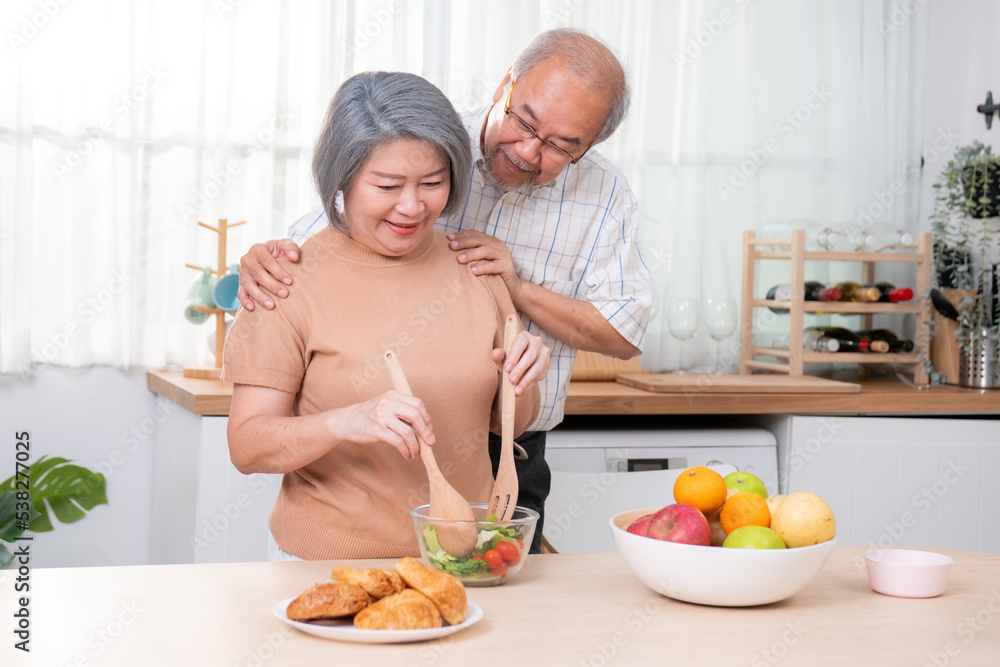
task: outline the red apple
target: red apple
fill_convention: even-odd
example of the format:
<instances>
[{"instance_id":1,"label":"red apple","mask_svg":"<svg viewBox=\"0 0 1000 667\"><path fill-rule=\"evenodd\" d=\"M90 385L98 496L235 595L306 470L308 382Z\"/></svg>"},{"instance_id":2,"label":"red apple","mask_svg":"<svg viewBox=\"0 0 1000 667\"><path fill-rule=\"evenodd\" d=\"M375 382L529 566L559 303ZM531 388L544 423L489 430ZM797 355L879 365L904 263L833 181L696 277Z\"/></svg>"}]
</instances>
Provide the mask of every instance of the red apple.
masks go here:
<instances>
[{"instance_id":1,"label":"red apple","mask_svg":"<svg viewBox=\"0 0 1000 667\"><path fill-rule=\"evenodd\" d=\"M654 515L655 514L651 513L638 518L629 525L627 529L627 532L642 536L646 536L650 522Z\"/></svg>"},{"instance_id":2,"label":"red apple","mask_svg":"<svg viewBox=\"0 0 1000 667\"><path fill-rule=\"evenodd\" d=\"M709 546L711 542L711 528L705 516L696 508L687 504L676 503L663 508L656 513L651 520L646 533L647 537L671 542L705 546Z\"/></svg>"}]
</instances>

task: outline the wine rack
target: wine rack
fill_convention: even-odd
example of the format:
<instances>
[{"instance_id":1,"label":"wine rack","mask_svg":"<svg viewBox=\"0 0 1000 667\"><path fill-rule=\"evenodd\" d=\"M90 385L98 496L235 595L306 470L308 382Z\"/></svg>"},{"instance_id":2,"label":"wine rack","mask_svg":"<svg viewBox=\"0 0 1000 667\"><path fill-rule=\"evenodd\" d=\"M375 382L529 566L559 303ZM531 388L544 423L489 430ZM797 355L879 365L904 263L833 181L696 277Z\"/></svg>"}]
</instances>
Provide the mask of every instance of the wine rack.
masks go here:
<instances>
[{"instance_id":1,"label":"wine rack","mask_svg":"<svg viewBox=\"0 0 1000 667\"><path fill-rule=\"evenodd\" d=\"M755 369L803 376L805 363L844 363L893 365L912 368L915 384L927 385L928 375L925 364L929 349L930 305L926 295L931 287L932 250L930 233L920 233L916 246L901 252L821 251L805 250L805 230L793 230L791 239L757 239L753 231L744 231L740 374L751 374ZM787 260L790 264L790 285L799 286L805 284L805 263L811 261L837 261L860 262L862 266L861 284L874 283L875 264L885 262L912 263L916 265L916 278L913 301L906 303L875 303L806 301L802 289L793 289L791 299L786 302L755 297L754 275L757 260ZM912 314L916 317L913 353L824 353L803 351L804 314L816 312L862 315L860 329L872 328L873 315L881 313ZM756 346L753 340L755 308L787 309L789 320L789 350ZM758 360L759 356L773 357L779 361Z\"/></svg>"}]
</instances>

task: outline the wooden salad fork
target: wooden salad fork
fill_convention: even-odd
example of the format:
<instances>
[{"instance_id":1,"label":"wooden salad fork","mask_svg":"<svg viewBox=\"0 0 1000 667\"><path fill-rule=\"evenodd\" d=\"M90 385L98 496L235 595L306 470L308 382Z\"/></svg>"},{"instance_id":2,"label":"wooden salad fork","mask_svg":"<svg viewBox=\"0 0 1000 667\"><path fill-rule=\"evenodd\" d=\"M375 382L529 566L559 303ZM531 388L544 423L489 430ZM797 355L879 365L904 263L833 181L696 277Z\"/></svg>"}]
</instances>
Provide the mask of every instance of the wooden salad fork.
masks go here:
<instances>
[{"instance_id":1,"label":"wooden salad fork","mask_svg":"<svg viewBox=\"0 0 1000 667\"><path fill-rule=\"evenodd\" d=\"M514 437L515 385L509 381L509 373L502 372L501 385L501 449L499 465L489 501L488 513L497 515L500 520L505 521L510 519L515 511L519 490L514 457ZM505 323L504 338L504 350L508 356L518 331L517 315L509 315Z\"/></svg>"}]
</instances>

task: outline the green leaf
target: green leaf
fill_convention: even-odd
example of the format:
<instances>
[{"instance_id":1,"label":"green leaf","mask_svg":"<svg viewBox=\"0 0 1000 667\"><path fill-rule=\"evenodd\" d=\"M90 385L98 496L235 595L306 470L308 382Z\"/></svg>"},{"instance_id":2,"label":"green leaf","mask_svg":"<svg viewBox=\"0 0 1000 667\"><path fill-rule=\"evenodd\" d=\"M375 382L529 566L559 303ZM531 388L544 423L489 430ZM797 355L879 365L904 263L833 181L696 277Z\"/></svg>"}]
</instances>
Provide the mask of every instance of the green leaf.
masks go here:
<instances>
[{"instance_id":1,"label":"green leaf","mask_svg":"<svg viewBox=\"0 0 1000 667\"><path fill-rule=\"evenodd\" d=\"M48 458L44 456L27 468L27 474L30 480L30 500L37 514L29 524L29 530L33 532L48 532L54 528L46 503L61 523L72 523L84 517L86 512L101 504L108 504L106 496L106 482L103 475L70 463L67 459L58 457ZM14 490L15 476L0 484L0 493ZM7 516L0 513L0 526L6 523Z\"/></svg>"},{"instance_id":2,"label":"green leaf","mask_svg":"<svg viewBox=\"0 0 1000 667\"><path fill-rule=\"evenodd\" d=\"M17 518L17 494L13 491L0 492L0 541L11 543L23 534L26 530L17 527L18 523ZM39 515L39 512L34 509L29 500L28 517L26 523L29 523Z\"/></svg>"},{"instance_id":3,"label":"green leaf","mask_svg":"<svg viewBox=\"0 0 1000 667\"><path fill-rule=\"evenodd\" d=\"M5 568L13 561L14 555L4 547L2 543L0 543L0 569Z\"/></svg>"}]
</instances>

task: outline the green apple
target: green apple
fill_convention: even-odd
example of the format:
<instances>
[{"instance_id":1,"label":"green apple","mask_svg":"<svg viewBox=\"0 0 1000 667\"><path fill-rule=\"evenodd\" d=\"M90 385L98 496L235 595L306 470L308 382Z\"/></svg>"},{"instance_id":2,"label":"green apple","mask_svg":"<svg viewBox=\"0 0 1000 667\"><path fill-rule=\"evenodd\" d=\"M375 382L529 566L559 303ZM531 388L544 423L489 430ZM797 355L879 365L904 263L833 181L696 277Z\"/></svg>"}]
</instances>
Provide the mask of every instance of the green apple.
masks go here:
<instances>
[{"instance_id":1,"label":"green apple","mask_svg":"<svg viewBox=\"0 0 1000 667\"><path fill-rule=\"evenodd\" d=\"M755 549L783 549L787 547L780 535L770 528L759 526L749 525L738 528L728 535L723 543L723 547Z\"/></svg>"},{"instance_id":2,"label":"green apple","mask_svg":"<svg viewBox=\"0 0 1000 667\"><path fill-rule=\"evenodd\" d=\"M748 472L735 472L729 474L724 477L724 481L727 487L738 492L750 492L755 493L765 499L769 498L766 486L758 477Z\"/></svg>"}]
</instances>

